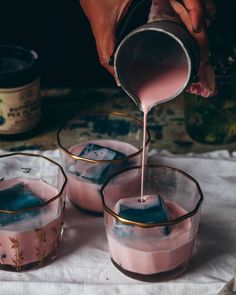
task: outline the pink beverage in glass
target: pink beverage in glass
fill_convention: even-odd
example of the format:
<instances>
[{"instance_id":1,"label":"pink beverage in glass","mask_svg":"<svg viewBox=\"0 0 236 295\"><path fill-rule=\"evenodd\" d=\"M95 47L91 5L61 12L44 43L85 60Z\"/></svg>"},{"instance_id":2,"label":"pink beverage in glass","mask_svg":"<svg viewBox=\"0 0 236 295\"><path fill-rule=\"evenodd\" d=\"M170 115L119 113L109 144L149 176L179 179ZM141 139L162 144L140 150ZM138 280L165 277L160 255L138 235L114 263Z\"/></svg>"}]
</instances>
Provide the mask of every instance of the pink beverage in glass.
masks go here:
<instances>
[{"instance_id":1,"label":"pink beverage in glass","mask_svg":"<svg viewBox=\"0 0 236 295\"><path fill-rule=\"evenodd\" d=\"M16 270L16 271L39 267L43 265L54 257L61 238L63 215L63 211L58 209L58 205L59 199L49 204L43 208L37 209L38 211L30 216L26 216L22 219L18 221L10 222L8 224L0 226L0 245L1 263L0 268L7 270ZM26 178L16 178L0 182L0 191L13 187L14 185L21 184L23 185L37 196L44 202L48 201L59 193L58 189L41 180L34 180ZM11 214L14 220L15 215L21 213Z\"/></svg>"},{"instance_id":2,"label":"pink beverage in glass","mask_svg":"<svg viewBox=\"0 0 236 295\"><path fill-rule=\"evenodd\" d=\"M139 191L139 186L142 175L142 166L138 168L130 168L111 178L108 181L102 188L102 195L104 202L104 207L105 213L104 217L110 254L112 261L117 268L127 275L141 280L152 281L159 281L171 279L179 275L185 271L191 258L197 234L200 214L199 208L202 201L202 195L198 184L189 176L183 172L170 167L160 166L145 166L144 193L142 200ZM126 179L132 176L136 180L136 184L134 182L127 186Z\"/></svg>"},{"instance_id":3,"label":"pink beverage in glass","mask_svg":"<svg viewBox=\"0 0 236 295\"><path fill-rule=\"evenodd\" d=\"M115 192L114 180L119 179L118 183L122 186L121 177L118 176L111 180L112 184L104 187L105 221L109 246L112 259L116 266L130 274L137 274L145 276L159 275L165 278L177 275L185 269L191 256L196 234L196 227L192 226L191 219L181 218L188 215L189 208L185 208L187 203L177 202L173 196L168 195L169 183L166 183L166 189L159 197L159 190L156 186L157 180L163 177L161 169L155 174L155 168L145 168L145 161L147 155L143 149L142 158L142 164L140 168L141 177L132 191L128 192L124 189L123 194ZM124 89L138 105L143 114L143 142L146 142L146 135L147 117L150 110L155 106L165 102L175 97L183 91L189 82L191 68L189 55L182 41L163 30L156 31L142 29L138 32L131 33L121 43L117 50L115 57L115 67L117 75ZM125 174L125 180L133 171ZM182 222L171 223L179 218ZM168 224L163 227L162 222ZM178 198L184 199L180 194ZM108 199L112 197L113 203ZM171 181L169 174L167 178ZM170 168L166 167L165 172Z\"/></svg>"},{"instance_id":4,"label":"pink beverage in glass","mask_svg":"<svg viewBox=\"0 0 236 295\"><path fill-rule=\"evenodd\" d=\"M97 155L97 160L107 160L107 163L93 163L86 161L92 158L87 158L84 160L79 160L68 158L68 161L66 165L66 170L68 178L68 186L67 193L68 197L73 204L81 208L89 211L98 212L98 213L103 211L102 201L100 191L101 186L110 175L126 167L133 165L140 165L140 157L134 157L126 160L122 159L117 162L109 161L109 158L104 157L101 153ZM68 150L75 155L80 155L81 151L83 151L86 146L91 143L120 152L126 157L127 157L138 152L137 148L129 143L113 140L91 140L93 141L84 142L78 145L73 146ZM100 175L109 169L109 171L100 179L95 179L100 173Z\"/></svg>"},{"instance_id":5,"label":"pink beverage in glass","mask_svg":"<svg viewBox=\"0 0 236 295\"><path fill-rule=\"evenodd\" d=\"M177 269L176 268L188 265L196 238L189 233L191 225L187 219L177 226L169 227L170 234L166 236L163 235L164 228L155 228L152 232L153 238L151 238L151 233L145 240L144 236L148 233L144 234L142 229L135 227L131 229L127 226L122 226L126 229L123 231L132 231L132 235L137 236L136 240L129 237L125 237L121 240L117 241L114 236L109 234L107 235L111 256L114 262L119 265L124 269L128 271L145 275L149 275L166 272ZM187 213L175 203L168 203L167 206L171 219L174 219ZM158 247L158 250L155 244L155 239L159 236L161 236Z\"/></svg>"},{"instance_id":6,"label":"pink beverage in glass","mask_svg":"<svg viewBox=\"0 0 236 295\"><path fill-rule=\"evenodd\" d=\"M141 158L143 147L144 146L144 151L148 149L150 138L148 130L146 140L143 146L143 141L142 137L143 131L143 122L136 118L124 113L112 112L83 113L70 121L62 128L58 132L57 136L62 164L67 174L68 180L67 196L72 203L76 206L87 211L100 214L103 213L103 208L100 189L108 177L115 173L128 167L141 164Z\"/></svg>"}]
</instances>

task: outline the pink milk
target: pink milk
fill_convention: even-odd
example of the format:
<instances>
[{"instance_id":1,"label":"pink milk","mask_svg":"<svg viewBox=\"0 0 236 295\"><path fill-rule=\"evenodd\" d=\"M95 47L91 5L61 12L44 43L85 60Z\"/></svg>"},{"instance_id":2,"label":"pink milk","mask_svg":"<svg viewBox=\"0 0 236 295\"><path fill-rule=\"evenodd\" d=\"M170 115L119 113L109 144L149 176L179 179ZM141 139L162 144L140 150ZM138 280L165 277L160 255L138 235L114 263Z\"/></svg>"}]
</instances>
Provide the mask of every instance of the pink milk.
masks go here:
<instances>
[{"instance_id":1,"label":"pink milk","mask_svg":"<svg viewBox=\"0 0 236 295\"><path fill-rule=\"evenodd\" d=\"M145 275L161 274L173 271L179 267L185 269L191 256L194 245L196 234L191 234L191 224L189 219L170 227L171 231L169 235L160 234L161 228L157 227L148 229L137 227L133 227L133 233L137 238L131 238L127 237L119 238L108 232L108 240L111 257L116 264L121 269L133 273ZM144 124L143 131L143 145L146 141L147 116L150 110L155 106L176 97L183 89L188 79L188 67L185 65L174 64L157 66L144 61L140 62L135 61L129 65L128 72L129 81L127 81L129 91L140 103L140 107L143 112L143 120ZM187 213L187 212L175 203L166 202L169 219L174 219ZM144 149L142 155L141 188L140 192L141 200L143 202L144 184L144 167L147 156ZM114 222L114 218L110 216L106 212L105 222L110 223ZM148 232L152 233L151 241L145 238Z\"/></svg>"},{"instance_id":2,"label":"pink milk","mask_svg":"<svg viewBox=\"0 0 236 295\"><path fill-rule=\"evenodd\" d=\"M143 143L145 143L146 139L147 117L150 110L155 106L169 100L174 97L182 91L185 85L188 78L188 65L173 64L167 65L154 65L144 61L143 62L139 61L140 62L135 61L129 65L128 72L129 79L128 83L130 92L135 95L141 104L141 108L143 112L143 120L144 124L143 133ZM145 154L145 150L143 150L142 159L142 168L141 193L141 200L143 196L143 190L144 166L146 157Z\"/></svg>"},{"instance_id":3,"label":"pink milk","mask_svg":"<svg viewBox=\"0 0 236 295\"><path fill-rule=\"evenodd\" d=\"M153 66L147 62L143 62L139 62L131 63L128 69L129 77L129 86L130 92L134 94L141 103L142 109L144 113L148 112L156 105L177 96L183 89L185 85L188 78L188 69L187 65L174 64L166 65Z\"/></svg>"},{"instance_id":4,"label":"pink milk","mask_svg":"<svg viewBox=\"0 0 236 295\"><path fill-rule=\"evenodd\" d=\"M101 184L97 184L89 180L88 180L69 172L69 167L71 164L75 166L76 171L81 171L92 166L97 166L104 165L100 163L90 163L86 161L80 160L72 160L75 162L66 163L68 180L68 184L67 193L68 197L73 204L83 209L94 212L101 213L103 212L103 208L101 196L100 192ZM128 143L115 140L93 140L91 141L82 143L78 145L74 146L69 149L71 153L75 155L79 155L84 148L88 143L92 143L96 144L116 150L122 153L126 156L130 156L138 152L138 149L132 145ZM140 165L140 154L139 154L129 159L125 159L113 164L114 166L114 170L112 173L127 167L131 165ZM109 162L112 163L112 161Z\"/></svg>"},{"instance_id":5,"label":"pink milk","mask_svg":"<svg viewBox=\"0 0 236 295\"><path fill-rule=\"evenodd\" d=\"M0 227L0 269L11 270L16 270L16 271L39 267L43 265L48 261L55 257L55 252L59 244L62 230L63 210L60 210L59 199L40 209L40 213L12 223ZM25 178L16 178L0 182L0 190L8 188L16 184L23 183L33 192L45 202L58 194L58 190L54 187L40 180L33 180Z\"/></svg>"},{"instance_id":6,"label":"pink milk","mask_svg":"<svg viewBox=\"0 0 236 295\"><path fill-rule=\"evenodd\" d=\"M190 219L187 219L177 225L169 227L170 231L170 235L163 235L163 227L146 228L142 228L135 226L132 227L132 237L117 237L112 229L116 220L108 214L106 212L105 221L110 229L108 233L108 241L111 257L116 264L123 270L138 274L147 275L152 275L170 272L183 265L187 265L192 253L194 245L196 233L191 233L191 223ZM170 202L166 202L167 209L169 213L170 219L174 219L187 213L185 210L175 203Z\"/></svg>"}]
</instances>

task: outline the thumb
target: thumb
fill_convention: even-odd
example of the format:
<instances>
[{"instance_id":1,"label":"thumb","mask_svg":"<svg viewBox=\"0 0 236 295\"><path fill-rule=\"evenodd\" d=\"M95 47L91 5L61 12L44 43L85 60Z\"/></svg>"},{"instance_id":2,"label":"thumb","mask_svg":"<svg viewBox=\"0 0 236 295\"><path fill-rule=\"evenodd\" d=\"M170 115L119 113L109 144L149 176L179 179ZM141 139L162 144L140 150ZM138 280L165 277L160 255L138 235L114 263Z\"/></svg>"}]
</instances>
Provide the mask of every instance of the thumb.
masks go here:
<instances>
[{"instance_id":1,"label":"thumb","mask_svg":"<svg viewBox=\"0 0 236 295\"><path fill-rule=\"evenodd\" d=\"M98 54L101 65L104 66L112 75L116 74L114 72L114 67L109 64L110 57L111 57L115 49L115 34L114 29L106 30L107 31L103 34L94 32L94 33L96 44Z\"/></svg>"}]
</instances>

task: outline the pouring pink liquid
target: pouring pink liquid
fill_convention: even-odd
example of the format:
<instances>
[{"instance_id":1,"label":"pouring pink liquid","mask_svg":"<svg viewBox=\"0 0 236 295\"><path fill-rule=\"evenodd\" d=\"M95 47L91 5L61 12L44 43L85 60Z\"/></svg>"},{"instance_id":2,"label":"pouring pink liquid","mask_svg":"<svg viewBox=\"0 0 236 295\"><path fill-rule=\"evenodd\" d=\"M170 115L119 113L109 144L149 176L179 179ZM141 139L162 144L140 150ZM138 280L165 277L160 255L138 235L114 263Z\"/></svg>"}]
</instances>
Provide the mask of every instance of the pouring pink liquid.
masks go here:
<instances>
[{"instance_id":1,"label":"pouring pink liquid","mask_svg":"<svg viewBox=\"0 0 236 295\"><path fill-rule=\"evenodd\" d=\"M181 222L175 220L190 211L185 199L186 192L180 189L176 194L175 180L176 172L174 168L171 174L165 174L166 170L173 169L167 167L163 170L154 166L145 166L146 150L142 151L142 165L138 169L140 177L137 181L138 189L129 193L124 190L123 194L118 194L114 199L111 187L107 187L108 205L110 195L115 204L111 204L111 210L119 216L111 217L113 225L109 227L109 218L105 215L105 222L108 235L109 246L112 260L119 269L129 276L147 280L147 276L154 276L164 280L180 274L186 269L192 253L196 234L196 226L193 219L185 219ZM139 108L143 113L143 147L146 140L146 132L148 115L153 107L172 99L179 95L188 85L198 66L198 56L191 38L180 25L174 22L164 20L148 23L128 33L118 46L115 56L114 64L116 73L123 88L137 104ZM186 194L190 198L191 192ZM180 188L183 188L180 181ZM120 177L116 182L119 183ZM138 186L141 182L141 188ZM129 174L127 171L124 175ZM119 198L118 202L114 201Z\"/></svg>"},{"instance_id":2,"label":"pouring pink liquid","mask_svg":"<svg viewBox=\"0 0 236 295\"><path fill-rule=\"evenodd\" d=\"M135 93L140 102L143 113L143 120L144 124L143 133L143 146L145 146L146 138L147 118L148 114L153 107L166 101L174 97L178 94L185 84L187 80L188 76L188 69L187 65L161 65L156 67L146 62L134 62L136 63L131 63L128 69L128 72L130 79L129 83L131 92ZM145 149L143 149L142 158L142 168L141 191L141 201L143 198L143 190L145 155Z\"/></svg>"},{"instance_id":3,"label":"pouring pink liquid","mask_svg":"<svg viewBox=\"0 0 236 295\"><path fill-rule=\"evenodd\" d=\"M137 227L129 228L129 226L123 225L125 230L131 230L132 234L137 238L131 239L130 236L120 238L113 234L108 234L108 240L112 261L120 270L129 275L134 274L140 274L145 276L151 276L157 274L163 274L163 278L168 273L180 273L185 270L189 262L194 245L196 235L190 234L192 226L190 219L173 226L167 235L160 234L160 227L154 229L155 233L152 248L149 240L146 240L146 234L150 230ZM128 70L130 92L135 93L140 102L143 118L144 125L143 132L143 146L145 146L146 138L147 118L150 111L153 107L166 101L174 97L178 94L185 84L188 78L188 67L178 65L162 66L155 68L147 63L134 63L129 66ZM170 201L166 201L166 212L168 212L169 220L173 220L187 213L183 208L176 203ZM144 195L144 170L146 155L143 148L142 158L141 181L141 190L140 194L141 198L137 196L137 200L145 205L147 200L150 196ZM122 211L117 210L118 202L112 210L118 214ZM115 221L109 218L105 219L107 223ZM135 209L135 203L133 205Z\"/></svg>"}]
</instances>

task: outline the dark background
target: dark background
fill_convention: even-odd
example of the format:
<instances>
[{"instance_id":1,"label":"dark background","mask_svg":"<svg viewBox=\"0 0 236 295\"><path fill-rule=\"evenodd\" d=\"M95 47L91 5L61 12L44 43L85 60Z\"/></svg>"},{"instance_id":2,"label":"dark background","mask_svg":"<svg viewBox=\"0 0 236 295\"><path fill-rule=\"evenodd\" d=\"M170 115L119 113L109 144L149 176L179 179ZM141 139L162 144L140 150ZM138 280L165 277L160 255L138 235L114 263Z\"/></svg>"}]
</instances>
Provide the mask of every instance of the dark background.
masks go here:
<instances>
[{"instance_id":1,"label":"dark background","mask_svg":"<svg viewBox=\"0 0 236 295\"><path fill-rule=\"evenodd\" d=\"M40 57L41 65L41 78L43 87L98 87L115 86L113 78L100 66L93 37L88 20L83 13L80 7L79 0L66 0L62 1L58 0L17 0L1 0L0 5L0 44L15 44L24 46L36 50ZM218 50L226 51L235 41L236 35L235 31L236 27L236 0L217 0L217 20L212 28L210 32L213 46L218 46Z\"/></svg>"},{"instance_id":2,"label":"dark background","mask_svg":"<svg viewBox=\"0 0 236 295\"><path fill-rule=\"evenodd\" d=\"M42 85L46 87L75 87L106 86L114 84L113 79L99 64L95 43L90 27L90 25L80 7L79 0L66 0L62 1L58 0L33 0L29 1L25 0L0 0L0 10L1 14L0 21L0 44L15 44L28 47L35 50L38 54L40 58L41 68L41 75Z\"/></svg>"}]
</instances>

